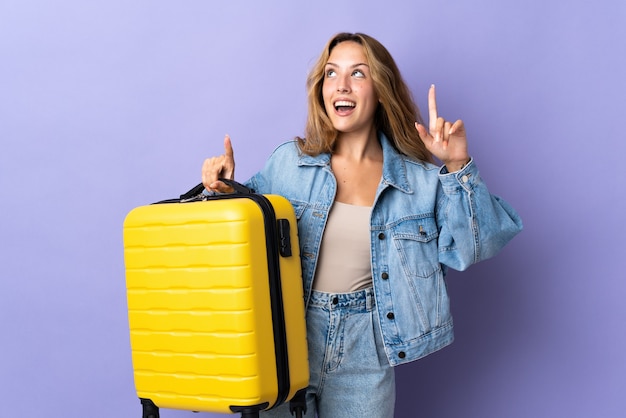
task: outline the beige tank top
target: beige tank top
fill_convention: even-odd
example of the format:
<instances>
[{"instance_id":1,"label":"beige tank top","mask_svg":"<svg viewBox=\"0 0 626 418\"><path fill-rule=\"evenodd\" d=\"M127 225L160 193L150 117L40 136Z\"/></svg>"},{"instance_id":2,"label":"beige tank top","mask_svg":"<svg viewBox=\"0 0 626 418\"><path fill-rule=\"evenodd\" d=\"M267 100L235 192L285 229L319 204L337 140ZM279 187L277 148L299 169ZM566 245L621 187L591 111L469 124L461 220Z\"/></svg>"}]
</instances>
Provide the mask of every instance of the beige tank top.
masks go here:
<instances>
[{"instance_id":1,"label":"beige tank top","mask_svg":"<svg viewBox=\"0 0 626 418\"><path fill-rule=\"evenodd\" d=\"M323 237L313 287L316 290L331 293L347 293L372 286L370 243L370 219L371 207L351 205L335 201L329 215Z\"/></svg>"}]
</instances>

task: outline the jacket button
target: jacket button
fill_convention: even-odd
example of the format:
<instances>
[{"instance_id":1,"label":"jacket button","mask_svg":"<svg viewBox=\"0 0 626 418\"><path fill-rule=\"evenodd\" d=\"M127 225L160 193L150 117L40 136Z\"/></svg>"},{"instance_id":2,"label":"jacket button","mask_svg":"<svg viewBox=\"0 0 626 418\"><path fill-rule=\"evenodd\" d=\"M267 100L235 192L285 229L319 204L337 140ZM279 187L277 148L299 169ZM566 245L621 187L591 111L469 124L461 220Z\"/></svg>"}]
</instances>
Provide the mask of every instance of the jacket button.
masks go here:
<instances>
[{"instance_id":1,"label":"jacket button","mask_svg":"<svg viewBox=\"0 0 626 418\"><path fill-rule=\"evenodd\" d=\"M406 357L406 353L402 351L398 353L398 357L402 359L404 359Z\"/></svg>"},{"instance_id":2,"label":"jacket button","mask_svg":"<svg viewBox=\"0 0 626 418\"><path fill-rule=\"evenodd\" d=\"M381 277L383 280L387 280L389 277L389 276L387 272L383 272L381 275Z\"/></svg>"},{"instance_id":3,"label":"jacket button","mask_svg":"<svg viewBox=\"0 0 626 418\"><path fill-rule=\"evenodd\" d=\"M381 240L384 240L385 238L385 234L381 232L381 233L378 234L378 238Z\"/></svg>"},{"instance_id":4,"label":"jacket button","mask_svg":"<svg viewBox=\"0 0 626 418\"><path fill-rule=\"evenodd\" d=\"M390 319L390 320L395 318L395 316L393 312L389 312L387 315L387 318Z\"/></svg>"}]
</instances>

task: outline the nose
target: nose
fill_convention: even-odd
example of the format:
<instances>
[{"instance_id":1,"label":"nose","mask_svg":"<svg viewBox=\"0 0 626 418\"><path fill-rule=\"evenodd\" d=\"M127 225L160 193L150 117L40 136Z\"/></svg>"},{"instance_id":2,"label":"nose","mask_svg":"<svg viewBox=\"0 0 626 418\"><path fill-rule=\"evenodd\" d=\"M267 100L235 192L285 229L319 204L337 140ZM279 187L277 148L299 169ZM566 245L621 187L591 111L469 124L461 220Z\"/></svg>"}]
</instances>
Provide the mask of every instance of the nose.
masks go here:
<instances>
[{"instance_id":1,"label":"nose","mask_svg":"<svg viewBox=\"0 0 626 418\"><path fill-rule=\"evenodd\" d=\"M344 93L349 92L350 90L350 81L349 76L345 76L338 78L336 88L337 86L337 92Z\"/></svg>"}]
</instances>

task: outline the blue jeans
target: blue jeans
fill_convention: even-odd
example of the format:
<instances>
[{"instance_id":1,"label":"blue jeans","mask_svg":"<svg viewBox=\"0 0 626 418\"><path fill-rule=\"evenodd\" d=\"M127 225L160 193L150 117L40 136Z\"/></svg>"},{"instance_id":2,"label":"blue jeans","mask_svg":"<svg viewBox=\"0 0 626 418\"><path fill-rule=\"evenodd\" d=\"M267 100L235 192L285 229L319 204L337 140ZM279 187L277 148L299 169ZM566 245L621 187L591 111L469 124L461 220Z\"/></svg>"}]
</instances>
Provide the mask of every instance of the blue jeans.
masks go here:
<instances>
[{"instance_id":1,"label":"blue jeans","mask_svg":"<svg viewBox=\"0 0 626 418\"><path fill-rule=\"evenodd\" d=\"M307 410L305 418L339 418L357 417L366 418L393 418L395 401L395 374L386 357L382 342L372 288L351 293L331 294L313 291L307 311L307 336L309 348L310 381L307 393ZM291 418L288 403L272 410L261 413L261 417L284 418Z\"/></svg>"}]
</instances>

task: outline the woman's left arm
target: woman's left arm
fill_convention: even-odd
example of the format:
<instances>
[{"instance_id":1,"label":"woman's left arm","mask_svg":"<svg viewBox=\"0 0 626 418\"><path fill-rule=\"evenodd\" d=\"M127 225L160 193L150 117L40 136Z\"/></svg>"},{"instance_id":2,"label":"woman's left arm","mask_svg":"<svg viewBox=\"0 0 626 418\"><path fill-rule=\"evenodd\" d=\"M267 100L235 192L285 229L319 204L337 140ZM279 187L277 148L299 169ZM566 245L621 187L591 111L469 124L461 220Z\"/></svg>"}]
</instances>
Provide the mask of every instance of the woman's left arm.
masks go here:
<instances>
[{"instance_id":1,"label":"woman's left arm","mask_svg":"<svg viewBox=\"0 0 626 418\"><path fill-rule=\"evenodd\" d=\"M499 197L491 194L480 176L474 161L470 160L461 170L450 173L444 166L440 170L439 178L441 185L437 202L437 221L440 229L438 245L439 249L439 259L441 263L457 270L462 270L479 261L487 259L497 254L523 227L521 218L508 203Z\"/></svg>"},{"instance_id":2,"label":"woman's left arm","mask_svg":"<svg viewBox=\"0 0 626 418\"><path fill-rule=\"evenodd\" d=\"M439 227L439 259L441 263L457 270L464 270L472 264L493 256L518 233L522 230L522 220L509 204L497 196L491 195L481 178L473 160L469 157L465 127L461 119L451 123L438 115L434 85L430 88L428 96L429 126L427 131L425 126L416 123L416 128L424 144L432 154L444 163L439 173L440 185L437 200L437 220Z\"/></svg>"}]
</instances>

